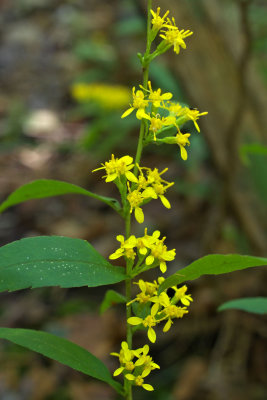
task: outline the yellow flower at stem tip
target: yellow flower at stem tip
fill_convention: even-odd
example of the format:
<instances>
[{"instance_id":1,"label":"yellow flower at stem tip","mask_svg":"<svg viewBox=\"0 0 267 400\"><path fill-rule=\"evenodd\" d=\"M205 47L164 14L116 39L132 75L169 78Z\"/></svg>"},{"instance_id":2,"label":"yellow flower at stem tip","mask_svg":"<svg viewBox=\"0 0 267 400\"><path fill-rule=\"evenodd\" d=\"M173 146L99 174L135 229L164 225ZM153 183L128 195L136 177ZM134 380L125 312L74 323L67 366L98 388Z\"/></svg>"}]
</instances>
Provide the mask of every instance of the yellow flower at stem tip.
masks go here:
<instances>
[{"instance_id":1,"label":"yellow flower at stem tip","mask_svg":"<svg viewBox=\"0 0 267 400\"><path fill-rule=\"evenodd\" d=\"M175 19L173 17L172 20L168 19L168 23L167 30L162 30L161 33L160 37L164 39L169 45L173 45L175 53L179 55L180 49L181 46L184 49L186 49L186 44L184 40L186 38L192 35L193 33L192 31L188 30L185 31L184 29L180 30L176 27Z\"/></svg>"},{"instance_id":2,"label":"yellow flower at stem tip","mask_svg":"<svg viewBox=\"0 0 267 400\"><path fill-rule=\"evenodd\" d=\"M152 15L151 23L153 27L153 29L157 30L157 31L164 27L168 26L166 23L165 19L168 15L169 13L169 9L161 18L160 13L161 10L160 7L158 7L156 12L155 12L151 9L150 11Z\"/></svg>"},{"instance_id":3,"label":"yellow flower at stem tip","mask_svg":"<svg viewBox=\"0 0 267 400\"><path fill-rule=\"evenodd\" d=\"M134 166L133 162L133 158L127 155L120 158L115 158L113 153L111 159L103 164L102 162L102 167L93 170L92 172L99 171L97 170L105 169L107 175L102 176L104 177L106 182L111 182L118 178L120 179L121 176L125 176L128 180L132 182L137 183L138 181L134 174L130 171Z\"/></svg>"}]
</instances>

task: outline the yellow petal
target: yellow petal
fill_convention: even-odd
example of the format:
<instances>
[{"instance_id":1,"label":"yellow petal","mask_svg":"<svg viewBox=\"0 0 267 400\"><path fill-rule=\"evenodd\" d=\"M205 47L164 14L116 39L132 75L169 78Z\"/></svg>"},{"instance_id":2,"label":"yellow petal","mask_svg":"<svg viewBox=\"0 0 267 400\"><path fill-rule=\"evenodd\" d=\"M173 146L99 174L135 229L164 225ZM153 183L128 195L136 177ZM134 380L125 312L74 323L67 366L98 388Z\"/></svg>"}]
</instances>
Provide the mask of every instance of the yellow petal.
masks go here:
<instances>
[{"instance_id":1,"label":"yellow petal","mask_svg":"<svg viewBox=\"0 0 267 400\"><path fill-rule=\"evenodd\" d=\"M124 369L125 368L121 367L117 369L116 369L113 374L113 376L118 376Z\"/></svg>"},{"instance_id":2,"label":"yellow petal","mask_svg":"<svg viewBox=\"0 0 267 400\"><path fill-rule=\"evenodd\" d=\"M146 265L149 265L153 264L154 260L154 256L150 255L146 258Z\"/></svg>"},{"instance_id":3,"label":"yellow petal","mask_svg":"<svg viewBox=\"0 0 267 400\"><path fill-rule=\"evenodd\" d=\"M117 173L113 173L113 174L108 175L105 180L105 182L109 182L114 181L117 177L118 176Z\"/></svg>"},{"instance_id":4,"label":"yellow petal","mask_svg":"<svg viewBox=\"0 0 267 400\"><path fill-rule=\"evenodd\" d=\"M134 174L130 171L126 171L125 175L128 180L135 183L138 183L138 180Z\"/></svg>"},{"instance_id":5,"label":"yellow petal","mask_svg":"<svg viewBox=\"0 0 267 400\"><path fill-rule=\"evenodd\" d=\"M152 386L148 384L143 384L142 386L145 390L149 391L153 391L154 390L153 386Z\"/></svg>"},{"instance_id":6,"label":"yellow petal","mask_svg":"<svg viewBox=\"0 0 267 400\"><path fill-rule=\"evenodd\" d=\"M127 165L131 164L133 161L133 157L127 155L122 157L121 156L120 161L121 161L125 163Z\"/></svg>"},{"instance_id":7,"label":"yellow petal","mask_svg":"<svg viewBox=\"0 0 267 400\"><path fill-rule=\"evenodd\" d=\"M181 157L183 160L187 160L187 153L186 149L182 146L180 146Z\"/></svg>"},{"instance_id":8,"label":"yellow petal","mask_svg":"<svg viewBox=\"0 0 267 400\"><path fill-rule=\"evenodd\" d=\"M130 108L123 113L121 117L122 118L124 118L131 114L134 109L134 107L132 107Z\"/></svg>"},{"instance_id":9,"label":"yellow petal","mask_svg":"<svg viewBox=\"0 0 267 400\"><path fill-rule=\"evenodd\" d=\"M172 323L171 319L169 319L165 325L163 329L163 332L167 332L170 328Z\"/></svg>"},{"instance_id":10,"label":"yellow petal","mask_svg":"<svg viewBox=\"0 0 267 400\"><path fill-rule=\"evenodd\" d=\"M170 203L166 197L162 195L159 196L163 205L168 209L172 208L171 207Z\"/></svg>"},{"instance_id":11,"label":"yellow petal","mask_svg":"<svg viewBox=\"0 0 267 400\"><path fill-rule=\"evenodd\" d=\"M137 119L142 120L140 119L146 118L146 114L144 110L145 109L138 109L136 115Z\"/></svg>"},{"instance_id":12,"label":"yellow petal","mask_svg":"<svg viewBox=\"0 0 267 400\"><path fill-rule=\"evenodd\" d=\"M145 198L150 198L157 199L158 196L157 195L155 191L152 187L150 187L146 188L142 193L142 196Z\"/></svg>"},{"instance_id":13,"label":"yellow petal","mask_svg":"<svg viewBox=\"0 0 267 400\"><path fill-rule=\"evenodd\" d=\"M159 303L156 303L152 306L151 311L151 316L153 316L153 317L157 314L159 307Z\"/></svg>"},{"instance_id":14,"label":"yellow petal","mask_svg":"<svg viewBox=\"0 0 267 400\"><path fill-rule=\"evenodd\" d=\"M140 207L136 207L135 210L135 217L138 223L143 223L144 221L144 215L142 209Z\"/></svg>"},{"instance_id":15,"label":"yellow petal","mask_svg":"<svg viewBox=\"0 0 267 400\"><path fill-rule=\"evenodd\" d=\"M142 323L143 321L141 318L137 317L131 317L129 318L128 318L127 322L131 325L138 325Z\"/></svg>"},{"instance_id":16,"label":"yellow petal","mask_svg":"<svg viewBox=\"0 0 267 400\"><path fill-rule=\"evenodd\" d=\"M131 380L135 380L135 376L131 374L126 374L125 377L126 379Z\"/></svg>"},{"instance_id":17,"label":"yellow petal","mask_svg":"<svg viewBox=\"0 0 267 400\"><path fill-rule=\"evenodd\" d=\"M156 334L153 328L149 328L148 331L148 339L153 343L155 343L156 339Z\"/></svg>"},{"instance_id":18,"label":"yellow petal","mask_svg":"<svg viewBox=\"0 0 267 400\"><path fill-rule=\"evenodd\" d=\"M167 269L166 263L165 262L161 262L160 265L160 269L162 273L165 273Z\"/></svg>"}]
</instances>

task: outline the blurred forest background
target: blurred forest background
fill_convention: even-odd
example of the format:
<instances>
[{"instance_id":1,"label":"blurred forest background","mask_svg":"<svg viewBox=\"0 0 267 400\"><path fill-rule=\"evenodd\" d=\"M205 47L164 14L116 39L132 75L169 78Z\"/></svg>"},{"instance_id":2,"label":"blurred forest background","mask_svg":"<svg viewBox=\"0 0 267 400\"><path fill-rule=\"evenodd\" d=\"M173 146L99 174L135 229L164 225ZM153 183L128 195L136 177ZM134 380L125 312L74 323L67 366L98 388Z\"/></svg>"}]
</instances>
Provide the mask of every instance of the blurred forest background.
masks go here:
<instances>
[{"instance_id":1,"label":"blurred forest background","mask_svg":"<svg viewBox=\"0 0 267 400\"><path fill-rule=\"evenodd\" d=\"M267 201L267 111L267 0L154 0L154 8L170 9L180 28L191 29L195 34L187 40L188 48L178 56L171 51L151 65L151 78L153 87L173 92L175 99L209 113L200 120L201 133L193 133L188 162L181 161L178 146L146 147L142 164L161 169L169 167L166 179L176 182L169 195L172 206L171 213L155 200L145 209L146 225L159 230L167 237L168 249L177 248L177 260L169 266L169 273L208 253L232 253L266 255ZM0 79L1 201L22 184L40 178L59 179L79 185L102 195L117 196L112 184L105 184L100 173L90 173L113 154L117 156L134 153L137 139L138 122L134 116L121 121L120 116L128 106L130 89L141 82L141 70L136 53L144 51L145 21L145 0L1 0L0 7ZM189 315L177 322L168 334L159 333L159 341L151 347L154 360L162 367L148 381L158 389L152 394L137 389L136 400L267 400L267 321L265 317L234 311L219 313L215 309L225 301L238 297L267 296L267 274L263 267L219 277L207 277L190 283L189 290L194 299ZM111 370L117 368L117 361L107 354L117 350L124 337L124 308L119 306L99 316L98 309L105 292L105 287L93 289L68 289L49 288L1 294L0 317L2 326L41 329L63 336L85 347L105 362ZM82 238L91 242L101 254L107 257L118 246L114 236L123 231L123 222L109 209L93 200L76 196L65 196L20 204L0 216L0 239L2 245L20 238L37 235L59 235ZM8 400L115 400L116 396L108 387L43 357L1 340L0 347L0 399ZM97 84L99 95L86 101L74 89L77 83ZM141 334L136 339L136 346L143 345L145 336ZM136 234L142 234L144 227L134 224ZM100 84L114 85L104 91Z\"/></svg>"}]
</instances>

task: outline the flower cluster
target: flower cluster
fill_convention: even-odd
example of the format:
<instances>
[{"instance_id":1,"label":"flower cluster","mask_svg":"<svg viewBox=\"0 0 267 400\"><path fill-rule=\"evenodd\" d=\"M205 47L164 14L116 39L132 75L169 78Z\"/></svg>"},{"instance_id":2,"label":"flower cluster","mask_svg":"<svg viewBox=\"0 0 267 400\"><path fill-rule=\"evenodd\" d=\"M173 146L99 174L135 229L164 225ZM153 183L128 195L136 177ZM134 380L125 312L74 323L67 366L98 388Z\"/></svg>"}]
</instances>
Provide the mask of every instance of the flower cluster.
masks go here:
<instances>
[{"instance_id":1,"label":"flower cluster","mask_svg":"<svg viewBox=\"0 0 267 400\"><path fill-rule=\"evenodd\" d=\"M163 328L163 332L167 332L173 323L173 319L177 318L181 318L188 313L187 307L193 300L191 295L186 294L187 289L186 284L180 288L172 287L174 294L172 297L168 297L166 290L160 293L159 292L159 285L165 280L161 276L156 283L156 280L152 283L139 280L138 285L141 291L128 305L136 302L141 305L150 304L151 306L147 315L142 318L138 316L128 318L128 324L136 326L142 326L147 329L148 338L153 344L156 340L156 333L154 329L155 326L163 321L166 323ZM176 306L180 302L183 306Z\"/></svg>"},{"instance_id":2,"label":"flower cluster","mask_svg":"<svg viewBox=\"0 0 267 400\"><path fill-rule=\"evenodd\" d=\"M164 242L166 238L164 237L160 240L160 231L154 231L152 235L147 235L147 229L145 229L144 236L139 238L131 235L126 241L123 235L118 235L117 239L120 243L120 247L113 253L108 257L113 260L117 259L123 256L127 259L134 262L137 255L138 259L136 267L139 272L152 268L159 266L162 273L166 273L167 267L166 262L174 260L176 254L175 249L168 250Z\"/></svg>"},{"instance_id":3,"label":"flower cluster","mask_svg":"<svg viewBox=\"0 0 267 400\"><path fill-rule=\"evenodd\" d=\"M104 169L107 174L103 176L106 182L114 182L118 187L121 193L125 193L127 191L126 196L127 202L126 207L129 207L131 214L134 210L135 219L140 223L143 223L144 219L144 213L143 215L142 205L149 202L152 199L160 199L163 205L167 208L171 207L170 203L165 196L167 189L172 186L175 182L169 182L163 179L162 176L168 170L167 168L160 172L157 168L152 169L150 168L137 166L137 176L135 176L131 170L134 169L133 158L129 156L125 156L120 158L115 158L113 154L112 155L111 160L107 161L99 168L93 170L93 172Z\"/></svg>"},{"instance_id":4,"label":"flower cluster","mask_svg":"<svg viewBox=\"0 0 267 400\"><path fill-rule=\"evenodd\" d=\"M172 144L177 144L180 149L182 159L187 161L187 152L185 147L190 144L189 138L191 134L187 133L181 133L180 129L183 124L189 121L193 122L197 131L200 132L199 126L197 122L200 116L205 116L207 112L200 113L197 109L192 109L175 102L171 101L173 95L169 92L165 93L161 93L161 89L153 90L151 83L149 80L147 90L140 84L140 90L135 91L133 87L133 101L129 108L122 115L123 119L135 110L136 110L136 118L148 120L145 133L145 142L148 143L152 142ZM159 137L169 128L176 128L177 132L175 136L167 136Z\"/></svg>"},{"instance_id":5,"label":"flower cluster","mask_svg":"<svg viewBox=\"0 0 267 400\"><path fill-rule=\"evenodd\" d=\"M145 345L141 348L134 350L129 349L127 342L121 342L121 349L119 353L110 353L119 358L120 366L118 369L116 369L113 375L117 376L122 373L123 373L126 379L130 381L134 385L143 387L146 391L153 391L154 389L151 385L144 383L144 378L148 376L152 370L161 368L155 363L154 364L152 357L148 355L149 350L149 346Z\"/></svg>"}]
</instances>

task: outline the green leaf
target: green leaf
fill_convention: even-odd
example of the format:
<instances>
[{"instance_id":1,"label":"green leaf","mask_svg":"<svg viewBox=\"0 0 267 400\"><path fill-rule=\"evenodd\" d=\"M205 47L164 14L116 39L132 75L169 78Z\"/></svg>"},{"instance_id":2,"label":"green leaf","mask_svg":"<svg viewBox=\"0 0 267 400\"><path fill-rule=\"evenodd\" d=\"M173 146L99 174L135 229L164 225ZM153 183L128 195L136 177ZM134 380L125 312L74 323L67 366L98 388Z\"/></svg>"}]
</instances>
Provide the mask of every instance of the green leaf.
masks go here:
<instances>
[{"instance_id":1,"label":"green leaf","mask_svg":"<svg viewBox=\"0 0 267 400\"><path fill-rule=\"evenodd\" d=\"M176 273L167 278L160 286L160 292L166 289L169 287L177 285L182 283L188 281L194 280L204 275L216 275L223 274L252 267L261 266L267 266L267 258L249 256L234 254L232 255L208 255L195 261L188 266L180 270Z\"/></svg>"},{"instance_id":2,"label":"green leaf","mask_svg":"<svg viewBox=\"0 0 267 400\"><path fill-rule=\"evenodd\" d=\"M255 297L253 298L244 298L228 301L219 306L218 311L222 311L230 309L236 309L248 312L259 314L267 314L267 298L261 297Z\"/></svg>"},{"instance_id":3,"label":"green leaf","mask_svg":"<svg viewBox=\"0 0 267 400\"><path fill-rule=\"evenodd\" d=\"M122 393L123 391L122 385L113 380L106 366L96 357L85 349L67 340L45 332L25 329L0 328L0 338L5 339L41 354L59 362L85 374L105 382L112 386L117 392Z\"/></svg>"},{"instance_id":4,"label":"green leaf","mask_svg":"<svg viewBox=\"0 0 267 400\"><path fill-rule=\"evenodd\" d=\"M121 209L119 202L115 199L103 196L98 195L73 184L61 181L56 180L52 180L40 179L41 180L36 180L20 187L12 193L10 195L0 206L0 213L10 207L23 202L34 199L38 199L50 197L67 194L80 194L97 199L107 204L117 211Z\"/></svg>"},{"instance_id":5,"label":"green leaf","mask_svg":"<svg viewBox=\"0 0 267 400\"><path fill-rule=\"evenodd\" d=\"M87 242L83 240L57 236L43 236L39 237L28 238L13 242L0 248L0 292L7 290L12 291L31 287L33 288L49 286L60 286L64 288L86 286L93 287L103 285L116 283L125 279L125 273L123 268L113 266L107 261Z\"/></svg>"},{"instance_id":6,"label":"green leaf","mask_svg":"<svg viewBox=\"0 0 267 400\"><path fill-rule=\"evenodd\" d=\"M100 311L101 315L103 313L112 306L116 304L122 303L126 303L126 297L117 292L113 290L108 290L105 294L105 296L100 306Z\"/></svg>"}]
</instances>

